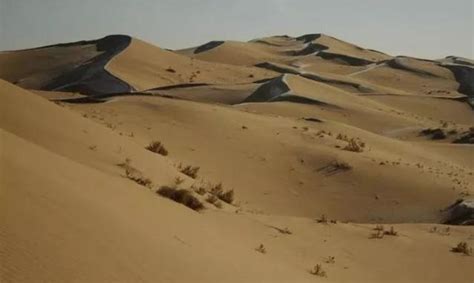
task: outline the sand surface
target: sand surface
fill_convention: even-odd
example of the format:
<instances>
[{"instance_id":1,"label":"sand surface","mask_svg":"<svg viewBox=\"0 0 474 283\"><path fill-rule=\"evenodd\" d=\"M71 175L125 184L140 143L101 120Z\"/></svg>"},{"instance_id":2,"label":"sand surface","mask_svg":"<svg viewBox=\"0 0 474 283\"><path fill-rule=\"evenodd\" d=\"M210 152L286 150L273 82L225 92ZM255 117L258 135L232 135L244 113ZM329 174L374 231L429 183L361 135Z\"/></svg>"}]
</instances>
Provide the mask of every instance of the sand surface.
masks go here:
<instances>
[{"instance_id":1,"label":"sand surface","mask_svg":"<svg viewBox=\"0 0 474 283\"><path fill-rule=\"evenodd\" d=\"M474 246L474 226L443 225L447 214L441 211L459 199L471 199L474 192L474 144L454 142L474 127L473 96L464 80L445 64L456 64L456 68L471 68L469 59L452 57L437 61L388 55L318 33L299 37L274 36L245 42L219 41L177 51L165 50L132 37L123 50L111 44L101 52L103 40L0 53L0 282L397 282L474 282L474 256L450 251L461 241ZM164 185L185 190L205 207L197 211L155 193ZM218 184L235 194L231 203L213 199L212 188ZM158 155L145 147L158 140L167 151ZM188 165L200 168L195 176L185 175L181 169ZM79 88L48 88L52 81L71 84ZM438 139L422 131L436 128L446 136ZM118 85L131 87L127 92L114 92ZM321 269L313 275L316 264Z\"/></svg>"}]
</instances>

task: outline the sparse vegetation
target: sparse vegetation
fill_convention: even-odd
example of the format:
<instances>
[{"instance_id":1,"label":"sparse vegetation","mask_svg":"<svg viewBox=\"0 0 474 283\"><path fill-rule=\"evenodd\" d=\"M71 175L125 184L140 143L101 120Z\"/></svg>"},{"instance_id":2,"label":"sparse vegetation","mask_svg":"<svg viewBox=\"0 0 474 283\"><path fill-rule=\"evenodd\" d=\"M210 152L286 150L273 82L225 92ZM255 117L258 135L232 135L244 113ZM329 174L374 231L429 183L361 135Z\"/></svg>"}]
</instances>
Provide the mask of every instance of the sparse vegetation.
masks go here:
<instances>
[{"instance_id":1,"label":"sparse vegetation","mask_svg":"<svg viewBox=\"0 0 474 283\"><path fill-rule=\"evenodd\" d=\"M372 233L369 238L372 239L380 239L384 238L385 235L390 236L398 236L398 232L396 231L395 230L393 226L391 226L390 230L385 230L384 226L379 224L372 230L376 231Z\"/></svg>"},{"instance_id":2,"label":"sparse vegetation","mask_svg":"<svg viewBox=\"0 0 474 283\"><path fill-rule=\"evenodd\" d=\"M256 251L261 253L264 254L266 253L266 249L264 245L262 244L260 244L259 247L258 247L255 249Z\"/></svg>"},{"instance_id":3,"label":"sparse vegetation","mask_svg":"<svg viewBox=\"0 0 474 283\"><path fill-rule=\"evenodd\" d=\"M398 232L396 231L395 230L393 226L389 229L391 230L385 231L384 230L384 235L393 236L398 236Z\"/></svg>"},{"instance_id":4,"label":"sparse vegetation","mask_svg":"<svg viewBox=\"0 0 474 283\"><path fill-rule=\"evenodd\" d=\"M335 262L335 257L333 256L329 256L325 261L325 263L330 264L334 264Z\"/></svg>"},{"instance_id":5,"label":"sparse vegetation","mask_svg":"<svg viewBox=\"0 0 474 283\"><path fill-rule=\"evenodd\" d=\"M157 194L182 204L194 210L198 211L204 208L204 206L199 199L196 198L190 191L183 189L179 189L175 187L163 186L157 191Z\"/></svg>"},{"instance_id":6,"label":"sparse vegetation","mask_svg":"<svg viewBox=\"0 0 474 283\"><path fill-rule=\"evenodd\" d=\"M131 165L131 159L128 158L122 163L116 165L124 169L125 169L125 176L129 179L142 186L144 186L151 189L153 186L153 184L151 180L147 178L143 177L141 173Z\"/></svg>"},{"instance_id":7,"label":"sparse vegetation","mask_svg":"<svg viewBox=\"0 0 474 283\"><path fill-rule=\"evenodd\" d=\"M210 193L218 198L223 201L229 204L232 204L234 200L234 191L232 190L224 191L222 183L219 183L211 188Z\"/></svg>"},{"instance_id":8,"label":"sparse vegetation","mask_svg":"<svg viewBox=\"0 0 474 283\"><path fill-rule=\"evenodd\" d=\"M328 220L326 216L327 215L322 214L320 218L316 220L318 223L328 224Z\"/></svg>"},{"instance_id":9,"label":"sparse vegetation","mask_svg":"<svg viewBox=\"0 0 474 283\"><path fill-rule=\"evenodd\" d=\"M198 173L200 169L200 167L194 166L189 166L191 165L185 166L183 167L181 163L178 167L179 171L184 174L194 179L196 179L198 175Z\"/></svg>"},{"instance_id":10,"label":"sparse vegetation","mask_svg":"<svg viewBox=\"0 0 474 283\"><path fill-rule=\"evenodd\" d=\"M194 191L200 195L204 195L208 192L207 191L204 187L200 187L198 188L194 188Z\"/></svg>"},{"instance_id":11,"label":"sparse vegetation","mask_svg":"<svg viewBox=\"0 0 474 283\"><path fill-rule=\"evenodd\" d=\"M309 272L312 274L316 276L323 277L327 277L326 271L324 271L321 264L318 264L313 267L313 269Z\"/></svg>"},{"instance_id":12,"label":"sparse vegetation","mask_svg":"<svg viewBox=\"0 0 474 283\"><path fill-rule=\"evenodd\" d=\"M178 176L178 177L175 178L175 185L179 185L183 183L184 182L184 178L183 180L182 178Z\"/></svg>"},{"instance_id":13,"label":"sparse vegetation","mask_svg":"<svg viewBox=\"0 0 474 283\"><path fill-rule=\"evenodd\" d=\"M379 230L377 230L377 231L371 234L369 238L372 239L380 239L384 238L384 232Z\"/></svg>"},{"instance_id":14,"label":"sparse vegetation","mask_svg":"<svg viewBox=\"0 0 474 283\"><path fill-rule=\"evenodd\" d=\"M360 153L358 152L363 152L363 148L365 147L365 144L361 142L354 139L351 139L348 143L343 149L347 151L355 152Z\"/></svg>"},{"instance_id":15,"label":"sparse vegetation","mask_svg":"<svg viewBox=\"0 0 474 283\"><path fill-rule=\"evenodd\" d=\"M212 204L216 207L218 208L222 208L222 202L220 201L219 200L216 196L212 195L210 195L206 200L207 202Z\"/></svg>"},{"instance_id":16,"label":"sparse vegetation","mask_svg":"<svg viewBox=\"0 0 474 283\"><path fill-rule=\"evenodd\" d=\"M319 219L316 219L317 224L318 223L327 224L331 223L332 224L337 224L337 221L335 220L330 220L326 217L327 216L323 214Z\"/></svg>"},{"instance_id":17,"label":"sparse vegetation","mask_svg":"<svg viewBox=\"0 0 474 283\"><path fill-rule=\"evenodd\" d=\"M347 171L352 169L352 167L349 163L342 161L334 161L332 164L333 167L337 170Z\"/></svg>"},{"instance_id":18,"label":"sparse vegetation","mask_svg":"<svg viewBox=\"0 0 474 283\"><path fill-rule=\"evenodd\" d=\"M465 255L469 256L473 254L473 249L471 248L467 242L461 242L457 244L457 246L452 248L451 251L455 253L461 253Z\"/></svg>"},{"instance_id":19,"label":"sparse vegetation","mask_svg":"<svg viewBox=\"0 0 474 283\"><path fill-rule=\"evenodd\" d=\"M161 155L166 156L168 155L168 151L161 142L157 141L153 141L145 148L148 150L152 152L157 153Z\"/></svg>"}]
</instances>

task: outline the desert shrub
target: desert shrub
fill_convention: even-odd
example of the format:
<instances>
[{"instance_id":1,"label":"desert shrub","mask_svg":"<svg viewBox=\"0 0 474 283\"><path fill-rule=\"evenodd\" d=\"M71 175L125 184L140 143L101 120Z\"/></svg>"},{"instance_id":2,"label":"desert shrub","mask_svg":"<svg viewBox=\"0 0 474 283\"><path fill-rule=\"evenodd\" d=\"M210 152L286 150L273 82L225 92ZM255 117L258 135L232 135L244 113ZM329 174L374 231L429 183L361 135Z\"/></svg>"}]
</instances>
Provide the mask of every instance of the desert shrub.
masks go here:
<instances>
[{"instance_id":1,"label":"desert shrub","mask_svg":"<svg viewBox=\"0 0 474 283\"><path fill-rule=\"evenodd\" d=\"M384 238L384 231L380 230L377 230L377 231L371 234L369 238L372 239L380 239Z\"/></svg>"},{"instance_id":2,"label":"desert shrub","mask_svg":"<svg viewBox=\"0 0 474 283\"><path fill-rule=\"evenodd\" d=\"M376 231L384 231L385 229L383 225L377 224L375 228L373 229Z\"/></svg>"},{"instance_id":3,"label":"desert shrub","mask_svg":"<svg viewBox=\"0 0 474 283\"><path fill-rule=\"evenodd\" d=\"M143 177L138 171L128 168L126 170L126 177L131 180L140 185L143 186L150 188L154 187L153 186L152 181L148 178Z\"/></svg>"},{"instance_id":4,"label":"desert shrub","mask_svg":"<svg viewBox=\"0 0 474 283\"><path fill-rule=\"evenodd\" d=\"M327 276L326 272L323 269L321 264L318 264L313 267L313 269L309 272L312 274L316 276L325 277Z\"/></svg>"},{"instance_id":5,"label":"desert shrub","mask_svg":"<svg viewBox=\"0 0 474 283\"><path fill-rule=\"evenodd\" d=\"M365 147L365 144L354 139L350 139L352 140L349 140L348 145L346 145L343 149L347 151L356 152L361 152L363 151L363 147Z\"/></svg>"},{"instance_id":6,"label":"desert shrub","mask_svg":"<svg viewBox=\"0 0 474 283\"><path fill-rule=\"evenodd\" d=\"M184 167L180 164L178 168L180 172L194 179L196 179L198 175L198 171L200 170L200 167L191 166L189 165Z\"/></svg>"},{"instance_id":7,"label":"desert shrub","mask_svg":"<svg viewBox=\"0 0 474 283\"><path fill-rule=\"evenodd\" d=\"M233 202L234 198L234 191L232 190L230 190L223 193L218 196L219 198L220 199L225 202L231 204Z\"/></svg>"},{"instance_id":8,"label":"desert shrub","mask_svg":"<svg viewBox=\"0 0 474 283\"><path fill-rule=\"evenodd\" d=\"M206 201L212 204L214 204L220 200L214 195L210 195L210 196L206 198Z\"/></svg>"},{"instance_id":9,"label":"desert shrub","mask_svg":"<svg viewBox=\"0 0 474 283\"><path fill-rule=\"evenodd\" d=\"M385 231L384 230L384 235L393 236L398 236L398 232L396 231L395 230L393 226L389 229L391 230Z\"/></svg>"},{"instance_id":10,"label":"desert shrub","mask_svg":"<svg viewBox=\"0 0 474 283\"><path fill-rule=\"evenodd\" d=\"M179 177L176 177L174 181L175 183L175 185L179 185L183 183L184 181L184 179L183 179L178 176Z\"/></svg>"},{"instance_id":11,"label":"desert shrub","mask_svg":"<svg viewBox=\"0 0 474 283\"><path fill-rule=\"evenodd\" d=\"M200 188L196 188L194 189L196 193L198 193L200 195L204 195L208 192L207 191L204 187L198 187Z\"/></svg>"},{"instance_id":12,"label":"desert shrub","mask_svg":"<svg viewBox=\"0 0 474 283\"><path fill-rule=\"evenodd\" d=\"M197 211L203 209L204 207L200 200L195 197L190 191L183 189L179 189L175 187L162 186L157 192L157 194L182 204L192 209Z\"/></svg>"},{"instance_id":13,"label":"desert shrub","mask_svg":"<svg viewBox=\"0 0 474 283\"><path fill-rule=\"evenodd\" d=\"M335 262L335 258L334 256L330 256L324 261L328 264L334 264Z\"/></svg>"},{"instance_id":14,"label":"desert shrub","mask_svg":"<svg viewBox=\"0 0 474 283\"><path fill-rule=\"evenodd\" d=\"M143 186L147 187L151 189L153 185L151 180L142 176L140 172L131 165L131 159L127 158L124 162L116 165L124 169L125 169L125 177L126 177L131 180L140 185Z\"/></svg>"},{"instance_id":15,"label":"desert shrub","mask_svg":"<svg viewBox=\"0 0 474 283\"><path fill-rule=\"evenodd\" d=\"M461 253L468 256L473 254L473 249L469 246L467 242L461 242L457 244L457 246L452 248L451 251L455 253Z\"/></svg>"},{"instance_id":16,"label":"desert shrub","mask_svg":"<svg viewBox=\"0 0 474 283\"><path fill-rule=\"evenodd\" d=\"M153 141L145 148L148 150L152 152L157 153L161 155L166 156L168 155L168 151L167 150L161 142L157 141Z\"/></svg>"},{"instance_id":17,"label":"desert shrub","mask_svg":"<svg viewBox=\"0 0 474 283\"><path fill-rule=\"evenodd\" d=\"M334 161L332 164L333 168L337 170L346 171L351 170L352 168L352 167L349 163L342 161Z\"/></svg>"},{"instance_id":18,"label":"desert shrub","mask_svg":"<svg viewBox=\"0 0 474 283\"><path fill-rule=\"evenodd\" d=\"M258 247L255 249L256 251L261 253L264 254L266 253L266 249L264 245L262 244L260 244L259 247Z\"/></svg>"},{"instance_id":19,"label":"desert shrub","mask_svg":"<svg viewBox=\"0 0 474 283\"><path fill-rule=\"evenodd\" d=\"M223 201L231 205L234 200L234 191L232 190L224 191L222 183L218 183L220 184L215 185L210 189L210 193Z\"/></svg>"},{"instance_id":20,"label":"desert shrub","mask_svg":"<svg viewBox=\"0 0 474 283\"><path fill-rule=\"evenodd\" d=\"M327 219L326 215L323 214L319 219L317 219L315 220L319 223L328 224L329 220Z\"/></svg>"}]
</instances>

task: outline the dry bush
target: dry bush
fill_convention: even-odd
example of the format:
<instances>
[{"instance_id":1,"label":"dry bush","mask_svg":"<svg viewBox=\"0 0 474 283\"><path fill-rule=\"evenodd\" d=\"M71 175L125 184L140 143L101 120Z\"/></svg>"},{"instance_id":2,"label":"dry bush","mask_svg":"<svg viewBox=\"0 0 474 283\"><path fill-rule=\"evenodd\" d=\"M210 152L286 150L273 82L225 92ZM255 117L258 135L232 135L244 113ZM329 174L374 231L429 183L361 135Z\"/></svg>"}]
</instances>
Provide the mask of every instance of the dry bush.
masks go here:
<instances>
[{"instance_id":1,"label":"dry bush","mask_svg":"<svg viewBox=\"0 0 474 283\"><path fill-rule=\"evenodd\" d=\"M205 208L204 207L204 206L199 199L196 198L190 191L183 189L179 189L175 187L162 186L157 192L157 194L182 204L194 210L198 211Z\"/></svg>"},{"instance_id":2,"label":"dry bush","mask_svg":"<svg viewBox=\"0 0 474 283\"><path fill-rule=\"evenodd\" d=\"M261 253L264 254L266 253L266 249L264 245L262 244L260 244L259 247L258 247L255 249L256 251Z\"/></svg>"},{"instance_id":3,"label":"dry bush","mask_svg":"<svg viewBox=\"0 0 474 283\"><path fill-rule=\"evenodd\" d=\"M179 177L176 177L174 181L175 183L175 185L179 185L183 183L185 180Z\"/></svg>"},{"instance_id":4,"label":"dry bush","mask_svg":"<svg viewBox=\"0 0 474 283\"><path fill-rule=\"evenodd\" d=\"M131 165L131 160L128 158L122 163L116 165L124 169L125 169L125 176L129 179L142 186L143 186L147 187L151 189L153 185L151 180L142 176L140 172L132 166Z\"/></svg>"},{"instance_id":5,"label":"dry bush","mask_svg":"<svg viewBox=\"0 0 474 283\"><path fill-rule=\"evenodd\" d=\"M232 190L224 191L222 183L219 183L211 188L210 193L223 201L231 205L234 200L234 191Z\"/></svg>"},{"instance_id":6,"label":"dry bush","mask_svg":"<svg viewBox=\"0 0 474 283\"><path fill-rule=\"evenodd\" d=\"M144 186L151 189L153 186L153 184L151 180L142 176L137 172L132 171L128 169L126 171L126 177L129 179L142 186Z\"/></svg>"},{"instance_id":7,"label":"dry bush","mask_svg":"<svg viewBox=\"0 0 474 283\"><path fill-rule=\"evenodd\" d=\"M335 262L335 258L334 256L330 256L324 261L328 264L334 264Z\"/></svg>"},{"instance_id":8,"label":"dry bush","mask_svg":"<svg viewBox=\"0 0 474 283\"><path fill-rule=\"evenodd\" d=\"M233 190L229 190L219 195L218 198L225 202L229 204L233 204L232 203L234 199L234 192Z\"/></svg>"},{"instance_id":9,"label":"dry bush","mask_svg":"<svg viewBox=\"0 0 474 283\"><path fill-rule=\"evenodd\" d=\"M377 230L377 231L371 234L369 238L372 239L383 239L385 234L384 233L383 231L379 230Z\"/></svg>"},{"instance_id":10,"label":"dry bush","mask_svg":"<svg viewBox=\"0 0 474 283\"><path fill-rule=\"evenodd\" d=\"M457 244L457 246L452 248L451 251L455 253L461 253L469 256L473 254L473 249L469 246L467 242L461 242Z\"/></svg>"},{"instance_id":11,"label":"dry bush","mask_svg":"<svg viewBox=\"0 0 474 283\"><path fill-rule=\"evenodd\" d=\"M214 204L218 202L220 200L214 195L209 195L211 196L207 197L206 201L209 203Z\"/></svg>"},{"instance_id":12,"label":"dry bush","mask_svg":"<svg viewBox=\"0 0 474 283\"><path fill-rule=\"evenodd\" d=\"M200 187L198 188L193 188L195 192L199 194L200 195L204 195L208 192L207 191L204 187Z\"/></svg>"},{"instance_id":13,"label":"dry bush","mask_svg":"<svg viewBox=\"0 0 474 283\"><path fill-rule=\"evenodd\" d=\"M351 170L352 168L352 167L349 163L342 161L334 161L332 164L333 168L337 170L346 171Z\"/></svg>"},{"instance_id":14,"label":"dry bush","mask_svg":"<svg viewBox=\"0 0 474 283\"><path fill-rule=\"evenodd\" d=\"M158 141L153 141L145 148L148 150L152 152L157 153L161 155L166 156L168 155L168 152L162 143Z\"/></svg>"},{"instance_id":15,"label":"dry bush","mask_svg":"<svg viewBox=\"0 0 474 283\"><path fill-rule=\"evenodd\" d=\"M194 166L190 166L190 165L183 167L181 163L178 167L179 171L184 174L194 179L196 179L198 175L198 171L200 170L200 167Z\"/></svg>"},{"instance_id":16,"label":"dry bush","mask_svg":"<svg viewBox=\"0 0 474 283\"><path fill-rule=\"evenodd\" d=\"M216 207L220 209L223 207L221 200L220 202L219 200L216 196L212 195L211 195L205 200L208 202L212 204Z\"/></svg>"},{"instance_id":17,"label":"dry bush","mask_svg":"<svg viewBox=\"0 0 474 283\"><path fill-rule=\"evenodd\" d=\"M363 152L363 148L365 147L365 144L354 139L350 139L352 140L349 140L348 145L346 145L343 149L347 151L356 152Z\"/></svg>"},{"instance_id":18,"label":"dry bush","mask_svg":"<svg viewBox=\"0 0 474 283\"><path fill-rule=\"evenodd\" d=\"M323 214L319 219L317 219L315 220L319 223L328 224L329 220L327 219L326 215Z\"/></svg>"},{"instance_id":19,"label":"dry bush","mask_svg":"<svg viewBox=\"0 0 474 283\"><path fill-rule=\"evenodd\" d=\"M379 224L378 223L374 229L376 231L384 231L385 229L383 225Z\"/></svg>"},{"instance_id":20,"label":"dry bush","mask_svg":"<svg viewBox=\"0 0 474 283\"><path fill-rule=\"evenodd\" d=\"M384 230L384 235L393 236L398 236L398 232L396 231L395 230L393 226L389 229L391 230L385 231Z\"/></svg>"},{"instance_id":21,"label":"dry bush","mask_svg":"<svg viewBox=\"0 0 474 283\"><path fill-rule=\"evenodd\" d=\"M313 269L309 272L312 274L316 276L325 277L327 276L326 272L323 269L321 264L318 264L313 267Z\"/></svg>"}]
</instances>

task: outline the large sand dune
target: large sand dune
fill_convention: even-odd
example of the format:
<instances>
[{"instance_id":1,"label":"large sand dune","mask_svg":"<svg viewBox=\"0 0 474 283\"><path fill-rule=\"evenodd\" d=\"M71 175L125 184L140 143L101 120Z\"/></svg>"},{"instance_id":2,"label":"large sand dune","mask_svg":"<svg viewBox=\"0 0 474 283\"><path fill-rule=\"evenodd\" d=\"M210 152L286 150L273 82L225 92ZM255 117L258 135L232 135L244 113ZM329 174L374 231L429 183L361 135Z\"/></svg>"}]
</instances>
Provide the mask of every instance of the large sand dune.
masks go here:
<instances>
[{"instance_id":1,"label":"large sand dune","mask_svg":"<svg viewBox=\"0 0 474 283\"><path fill-rule=\"evenodd\" d=\"M386 54L360 47L320 33L297 37L277 36L256 39L248 42L215 41L190 49L168 51L129 36L111 36L96 40L0 53L0 168L0 282L472 282L474 278L474 256L467 254L474 243L474 199L474 122L471 60L453 56L435 61ZM182 190L165 198L155 193L164 186ZM465 241L465 254L451 251ZM154 153L144 148L157 141ZM224 191L218 192L220 182Z\"/></svg>"}]
</instances>

